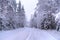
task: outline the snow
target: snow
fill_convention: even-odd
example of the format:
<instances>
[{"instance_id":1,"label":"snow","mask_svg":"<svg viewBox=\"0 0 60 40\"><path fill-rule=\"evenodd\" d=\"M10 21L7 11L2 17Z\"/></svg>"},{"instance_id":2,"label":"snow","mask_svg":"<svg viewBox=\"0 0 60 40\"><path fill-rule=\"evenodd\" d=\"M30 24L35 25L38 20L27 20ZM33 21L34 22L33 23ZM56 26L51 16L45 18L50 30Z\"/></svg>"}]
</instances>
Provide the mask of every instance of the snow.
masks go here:
<instances>
[{"instance_id":1,"label":"snow","mask_svg":"<svg viewBox=\"0 0 60 40\"><path fill-rule=\"evenodd\" d=\"M58 40L58 38L54 37L55 36L57 35L55 35L53 37L54 32L56 31L52 31L52 34L51 31L42 30L40 29L30 28L24 27L26 28L20 28L15 30L5 31L0 31L0 40ZM59 36L60 31L59 34L57 31L55 34L58 34L58 37L60 37L60 34Z\"/></svg>"},{"instance_id":2,"label":"snow","mask_svg":"<svg viewBox=\"0 0 60 40\"><path fill-rule=\"evenodd\" d=\"M48 30L47 32L51 35L58 40L60 40L60 31L52 30Z\"/></svg>"}]
</instances>

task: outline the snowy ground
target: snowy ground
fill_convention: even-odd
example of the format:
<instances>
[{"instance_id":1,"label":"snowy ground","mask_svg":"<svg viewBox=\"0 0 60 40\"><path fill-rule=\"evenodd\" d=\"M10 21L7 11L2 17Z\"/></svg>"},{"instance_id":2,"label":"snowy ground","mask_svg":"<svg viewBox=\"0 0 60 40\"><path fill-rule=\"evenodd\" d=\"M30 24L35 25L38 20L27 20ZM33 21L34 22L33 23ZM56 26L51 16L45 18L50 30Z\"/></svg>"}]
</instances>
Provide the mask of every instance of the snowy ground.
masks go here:
<instances>
[{"instance_id":1,"label":"snowy ground","mask_svg":"<svg viewBox=\"0 0 60 40\"><path fill-rule=\"evenodd\" d=\"M4 31L0 32L0 40L60 40L60 32L58 32L54 30L53 31L51 30L45 31L47 30L42 30L31 28L21 28L19 29L7 31Z\"/></svg>"},{"instance_id":2,"label":"snowy ground","mask_svg":"<svg viewBox=\"0 0 60 40\"><path fill-rule=\"evenodd\" d=\"M55 38L55 39L60 40L60 31L52 30L47 30L47 32Z\"/></svg>"}]
</instances>

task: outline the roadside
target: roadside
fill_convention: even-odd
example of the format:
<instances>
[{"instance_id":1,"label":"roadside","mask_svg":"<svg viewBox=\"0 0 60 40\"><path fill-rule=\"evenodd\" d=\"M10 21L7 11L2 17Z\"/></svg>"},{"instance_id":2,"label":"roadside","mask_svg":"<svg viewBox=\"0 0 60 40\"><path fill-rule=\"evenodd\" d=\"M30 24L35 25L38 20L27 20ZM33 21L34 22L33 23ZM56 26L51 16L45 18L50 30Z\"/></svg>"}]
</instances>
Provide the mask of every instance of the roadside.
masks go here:
<instances>
[{"instance_id":1,"label":"roadside","mask_svg":"<svg viewBox=\"0 0 60 40\"><path fill-rule=\"evenodd\" d=\"M55 38L55 39L60 40L60 31L52 30L47 30L48 33Z\"/></svg>"}]
</instances>

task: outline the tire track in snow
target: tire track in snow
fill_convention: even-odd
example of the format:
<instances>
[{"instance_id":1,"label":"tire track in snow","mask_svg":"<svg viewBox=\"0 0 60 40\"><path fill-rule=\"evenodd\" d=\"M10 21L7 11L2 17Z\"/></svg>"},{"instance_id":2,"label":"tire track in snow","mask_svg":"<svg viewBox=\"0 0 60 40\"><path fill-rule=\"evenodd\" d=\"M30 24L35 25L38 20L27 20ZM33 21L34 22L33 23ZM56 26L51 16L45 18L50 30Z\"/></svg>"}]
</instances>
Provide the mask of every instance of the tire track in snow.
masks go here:
<instances>
[{"instance_id":1,"label":"tire track in snow","mask_svg":"<svg viewBox=\"0 0 60 40\"><path fill-rule=\"evenodd\" d=\"M32 33L31 29L27 37L26 36L26 40L29 40L31 37Z\"/></svg>"}]
</instances>

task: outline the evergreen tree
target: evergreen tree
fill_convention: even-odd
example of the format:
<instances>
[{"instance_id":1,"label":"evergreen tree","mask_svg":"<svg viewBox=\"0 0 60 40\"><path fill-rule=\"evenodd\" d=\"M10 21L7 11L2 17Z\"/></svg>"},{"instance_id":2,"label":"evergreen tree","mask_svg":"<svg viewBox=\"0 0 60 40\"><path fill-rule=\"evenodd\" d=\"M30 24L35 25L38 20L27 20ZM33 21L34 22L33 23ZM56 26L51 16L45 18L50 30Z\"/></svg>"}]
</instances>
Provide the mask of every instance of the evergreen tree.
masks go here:
<instances>
[{"instance_id":1,"label":"evergreen tree","mask_svg":"<svg viewBox=\"0 0 60 40\"><path fill-rule=\"evenodd\" d=\"M1 20L0 20L0 24L1 30L5 30L6 26L5 28L4 21L6 20L2 20L6 18L7 11L8 1L9 0L1 0L0 3L0 19L3 19Z\"/></svg>"},{"instance_id":2,"label":"evergreen tree","mask_svg":"<svg viewBox=\"0 0 60 40\"><path fill-rule=\"evenodd\" d=\"M24 25L25 16L24 12L25 14L24 8L21 4L20 0L18 6L17 10L18 22L18 27L24 27Z\"/></svg>"},{"instance_id":3,"label":"evergreen tree","mask_svg":"<svg viewBox=\"0 0 60 40\"><path fill-rule=\"evenodd\" d=\"M59 13L60 8L58 7L60 7L60 3L58 1L60 0L37 0L39 1L37 5L38 5L37 10L38 11L37 18L37 27L41 27L39 28L43 27L41 26L46 27L48 24L49 26L49 28L56 28L55 25L55 18L54 13L55 15L58 11Z\"/></svg>"},{"instance_id":4,"label":"evergreen tree","mask_svg":"<svg viewBox=\"0 0 60 40\"><path fill-rule=\"evenodd\" d=\"M25 14L24 13L26 12L24 11L24 7L22 7L21 2L19 0L18 9L17 9L16 0L2 0L0 1L0 19L2 19L2 20L0 20L0 30L11 30L11 29L14 29L19 27L24 27ZM17 10L17 11L16 10ZM16 18L17 18L17 19Z\"/></svg>"},{"instance_id":5,"label":"evergreen tree","mask_svg":"<svg viewBox=\"0 0 60 40\"><path fill-rule=\"evenodd\" d=\"M16 0L12 0L12 3L11 3L15 12L16 12L17 5Z\"/></svg>"},{"instance_id":6,"label":"evergreen tree","mask_svg":"<svg viewBox=\"0 0 60 40\"><path fill-rule=\"evenodd\" d=\"M0 18L0 30L2 30L4 26L2 24L2 18Z\"/></svg>"},{"instance_id":7,"label":"evergreen tree","mask_svg":"<svg viewBox=\"0 0 60 40\"><path fill-rule=\"evenodd\" d=\"M4 19L2 20L2 25L4 26L2 30L9 30L9 29L15 29L13 28L15 26L13 25L14 24L13 18L14 18L15 12L14 10L15 10L14 8L16 7L13 7L14 3L13 3L13 5L12 5L10 0L2 0L0 1L0 7L1 9L0 9L0 18ZM13 26L10 25L12 24ZM10 20L11 18L12 20ZM9 26L7 26L8 24ZM14 2L12 1L12 2ZM12 23L13 23L13 24Z\"/></svg>"},{"instance_id":8,"label":"evergreen tree","mask_svg":"<svg viewBox=\"0 0 60 40\"><path fill-rule=\"evenodd\" d=\"M37 15L35 11L35 15L34 13L33 17L31 17L31 19L30 23L31 27L37 28L37 21L36 23Z\"/></svg>"},{"instance_id":9,"label":"evergreen tree","mask_svg":"<svg viewBox=\"0 0 60 40\"><path fill-rule=\"evenodd\" d=\"M21 4L20 0L18 5L17 12L20 13L21 13Z\"/></svg>"}]
</instances>

